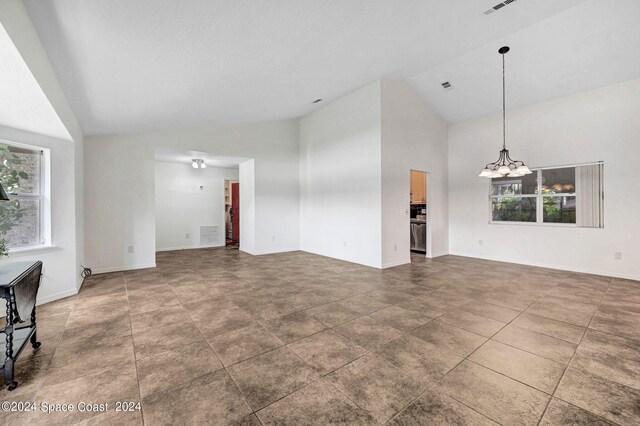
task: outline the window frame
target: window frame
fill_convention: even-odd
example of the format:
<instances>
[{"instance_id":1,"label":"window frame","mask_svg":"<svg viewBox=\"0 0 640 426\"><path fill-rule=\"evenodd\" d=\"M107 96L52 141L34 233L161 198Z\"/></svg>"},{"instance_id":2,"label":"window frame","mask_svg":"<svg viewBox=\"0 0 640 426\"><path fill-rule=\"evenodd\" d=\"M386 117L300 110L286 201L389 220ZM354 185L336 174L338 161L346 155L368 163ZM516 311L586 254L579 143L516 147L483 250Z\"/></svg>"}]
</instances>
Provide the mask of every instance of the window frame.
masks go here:
<instances>
[{"instance_id":1,"label":"window frame","mask_svg":"<svg viewBox=\"0 0 640 426\"><path fill-rule=\"evenodd\" d=\"M46 148L16 142L8 140L0 139L1 144L16 148L41 153L38 187L39 191L35 194L7 192L10 199L27 200L39 199L39 204L38 243L25 245L15 246L6 245L10 253L17 254L24 251L38 250L44 248L52 247L51 242L51 208L50 197L51 191L50 184L51 180L50 157L50 150Z\"/></svg>"},{"instance_id":2,"label":"window frame","mask_svg":"<svg viewBox=\"0 0 640 426\"><path fill-rule=\"evenodd\" d=\"M537 193L535 194L500 196L493 196L492 191L493 178L489 179L488 189L489 197L488 209L489 219L489 224L494 225L513 225L536 226L564 227L569 228L578 228L577 223L568 223L544 222L544 197L553 197L572 196L578 198L574 188L574 193L564 193L542 194L542 172L545 170L568 168L576 168L580 166L599 164L603 164L603 161L597 162L578 164L555 166L531 168L532 172L537 174ZM536 222L512 221L493 221L493 198L506 198L514 198L528 197L536 198ZM604 200L604 186L603 184L602 197ZM592 229L603 229L604 225L601 227Z\"/></svg>"}]
</instances>

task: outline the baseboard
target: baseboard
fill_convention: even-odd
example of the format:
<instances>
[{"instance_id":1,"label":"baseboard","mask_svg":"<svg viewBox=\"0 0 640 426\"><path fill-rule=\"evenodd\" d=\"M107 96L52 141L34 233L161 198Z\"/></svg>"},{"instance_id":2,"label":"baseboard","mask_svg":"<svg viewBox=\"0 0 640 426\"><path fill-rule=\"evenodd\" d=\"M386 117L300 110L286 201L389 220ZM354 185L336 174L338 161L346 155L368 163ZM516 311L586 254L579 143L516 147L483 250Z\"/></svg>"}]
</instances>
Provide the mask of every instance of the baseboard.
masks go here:
<instances>
[{"instance_id":1,"label":"baseboard","mask_svg":"<svg viewBox=\"0 0 640 426\"><path fill-rule=\"evenodd\" d=\"M448 252L440 252L436 253L432 253L430 257L430 258L434 258L449 255L450 253Z\"/></svg>"},{"instance_id":2,"label":"baseboard","mask_svg":"<svg viewBox=\"0 0 640 426\"><path fill-rule=\"evenodd\" d=\"M36 306L37 306L57 300L61 299L78 294L78 290L76 289L69 289L69 290L53 294L42 298L38 297L37 300Z\"/></svg>"},{"instance_id":3,"label":"baseboard","mask_svg":"<svg viewBox=\"0 0 640 426\"><path fill-rule=\"evenodd\" d=\"M239 250L245 253L256 256L270 254L286 253L287 252L300 251L300 249L298 248L288 248L269 251L259 251L247 250L240 247Z\"/></svg>"},{"instance_id":4,"label":"baseboard","mask_svg":"<svg viewBox=\"0 0 640 426\"><path fill-rule=\"evenodd\" d=\"M320 253L305 249L301 248L299 250L303 252L332 259L363 266L374 268L379 270L383 269L381 264L376 265L359 262L352 260L329 255L324 253Z\"/></svg>"},{"instance_id":5,"label":"baseboard","mask_svg":"<svg viewBox=\"0 0 640 426\"><path fill-rule=\"evenodd\" d=\"M625 274L609 271L604 271L593 269L576 267L539 262L533 262L499 258L491 256L481 256L476 254L472 254L460 252L451 252L450 255L465 257L516 264L546 268L551 269L582 273L603 276L640 281L640 275Z\"/></svg>"},{"instance_id":6,"label":"baseboard","mask_svg":"<svg viewBox=\"0 0 640 426\"><path fill-rule=\"evenodd\" d=\"M130 266L124 266L112 267L104 268L92 269L92 274L96 275L101 274L115 272L120 272L124 271L141 269L152 268L156 267L156 263L143 264Z\"/></svg>"},{"instance_id":7,"label":"baseboard","mask_svg":"<svg viewBox=\"0 0 640 426\"><path fill-rule=\"evenodd\" d=\"M209 248L224 247L226 243L215 243L217 244L209 245L187 246L179 246L163 248L156 248L156 252L172 251L183 250L196 249Z\"/></svg>"},{"instance_id":8,"label":"baseboard","mask_svg":"<svg viewBox=\"0 0 640 426\"><path fill-rule=\"evenodd\" d=\"M385 269L399 266L412 263L410 259L406 259L404 260L393 262L383 264L381 269Z\"/></svg>"}]
</instances>

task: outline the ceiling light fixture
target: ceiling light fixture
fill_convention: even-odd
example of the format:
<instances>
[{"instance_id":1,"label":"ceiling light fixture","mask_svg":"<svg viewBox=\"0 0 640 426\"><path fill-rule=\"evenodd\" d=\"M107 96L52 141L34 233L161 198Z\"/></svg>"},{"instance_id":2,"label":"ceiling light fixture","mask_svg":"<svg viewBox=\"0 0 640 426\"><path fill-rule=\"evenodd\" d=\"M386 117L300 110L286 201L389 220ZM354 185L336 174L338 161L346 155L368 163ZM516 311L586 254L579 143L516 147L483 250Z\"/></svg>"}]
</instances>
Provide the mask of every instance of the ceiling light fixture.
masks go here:
<instances>
[{"instance_id":1,"label":"ceiling light fixture","mask_svg":"<svg viewBox=\"0 0 640 426\"><path fill-rule=\"evenodd\" d=\"M194 169L198 169L199 168L203 169L207 167L203 159L193 159L192 162L192 166Z\"/></svg>"},{"instance_id":2,"label":"ceiling light fixture","mask_svg":"<svg viewBox=\"0 0 640 426\"><path fill-rule=\"evenodd\" d=\"M510 177L517 177L532 173L523 161L510 159L509 150L506 149L506 111L505 106L506 102L505 89L505 60L504 55L511 49L507 46L499 48L498 53L502 55L502 89L503 94L502 99L503 142L503 149L500 151L498 160L492 163L487 164L480 174L480 177L494 178L507 176Z\"/></svg>"}]
</instances>

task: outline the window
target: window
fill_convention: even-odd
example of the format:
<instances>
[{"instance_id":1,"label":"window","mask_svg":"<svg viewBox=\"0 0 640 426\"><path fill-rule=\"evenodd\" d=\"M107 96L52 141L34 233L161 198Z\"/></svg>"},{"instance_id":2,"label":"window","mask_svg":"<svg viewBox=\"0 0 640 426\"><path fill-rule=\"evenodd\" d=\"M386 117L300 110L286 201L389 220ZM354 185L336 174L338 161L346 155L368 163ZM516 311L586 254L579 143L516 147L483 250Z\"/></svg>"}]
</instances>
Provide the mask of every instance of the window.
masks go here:
<instances>
[{"instance_id":1,"label":"window","mask_svg":"<svg viewBox=\"0 0 640 426\"><path fill-rule=\"evenodd\" d=\"M43 177L43 151L39 149L4 143L0 140L0 182L9 196L9 201L0 202L0 238L4 239L7 248L17 248L44 244L43 231L44 182Z\"/></svg>"},{"instance_id":2,"label":"window","mask_svg":"<svg viewBox=\"0 0 640 426\"><path fill-rule=\"evenodd\" d=\"M576 171L575 167L540 170L538 171L541 176L541 186L543 209L542 221L545 223L576 223L576 200L575 191Z\"/></svg>"},{"instance_id":3,"label":"window","mask_svg":"<svg viewBox=\"0 0 640 426\"><path fill-rule=\"evenodd\" d=\"M541 224L565 224L586 227L603 227L603 206L602 163L586 165L535 169L532 174L519 177L509 177L495 178L491 180L491 222L519 222Z\"/></svg>"},{"instance_id":4,"label":"window","mask_svg":"<svg viewBox=\"0 0 640 426\"><path fill-rule=\"evenodd\" d=\"M537 200L537 186L535 173L523 177L511 178L508 177L492 179L491 191L492 199L492 221L499 221L528 222L536 222Z\"/></svg>"}]
</instances>

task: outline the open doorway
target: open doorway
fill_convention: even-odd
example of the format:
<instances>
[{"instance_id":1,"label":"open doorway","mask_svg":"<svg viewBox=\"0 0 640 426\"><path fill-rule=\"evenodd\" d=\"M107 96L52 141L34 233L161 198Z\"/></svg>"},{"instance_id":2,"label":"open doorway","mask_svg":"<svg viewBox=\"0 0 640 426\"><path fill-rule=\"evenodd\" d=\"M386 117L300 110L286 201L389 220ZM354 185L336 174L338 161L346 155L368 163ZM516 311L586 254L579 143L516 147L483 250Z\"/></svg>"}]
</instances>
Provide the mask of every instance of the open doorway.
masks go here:
<instances>
[{"instance_id":1,"label":"open doorway","mask_svg":"<svg viewBox=\"0 0 640 426\"><path fill-rule=\"evenodd\" d=\"M225 226L226 246L238 246L240 239L240 185L238 181L226 180L225 183Z\"/></svg>"},{"instance_id":2,"label":"open doorway","mask_svg":"<svg viewBox=\"0 0 640 426\"><path fill-rule=\"evenodd\" d=\"M426 255L428 250L427 237L427 173L422 171L410 170L410 177L410 249L411 253Z\"/></svg>"},{"instance_id":3,"label":"open doorway","mask_svg":"<svg viewBox=\"0 0 640 426\"><path fill-rule=\"evenodd\" d=\"M245 158L219 156L204 152L164 147L156 147L154 156L155 162L155 216L156 252L165 251L224 247L229 243L242 250L240 229L242 224L244 239L251 234L254 217L252 213L254 204L253 161ZM251 250L251 239L246 245ZM239 172L242 167L243 175ZM240 204L241 193L243 198Z\"/></svg>"}]
</instances>

